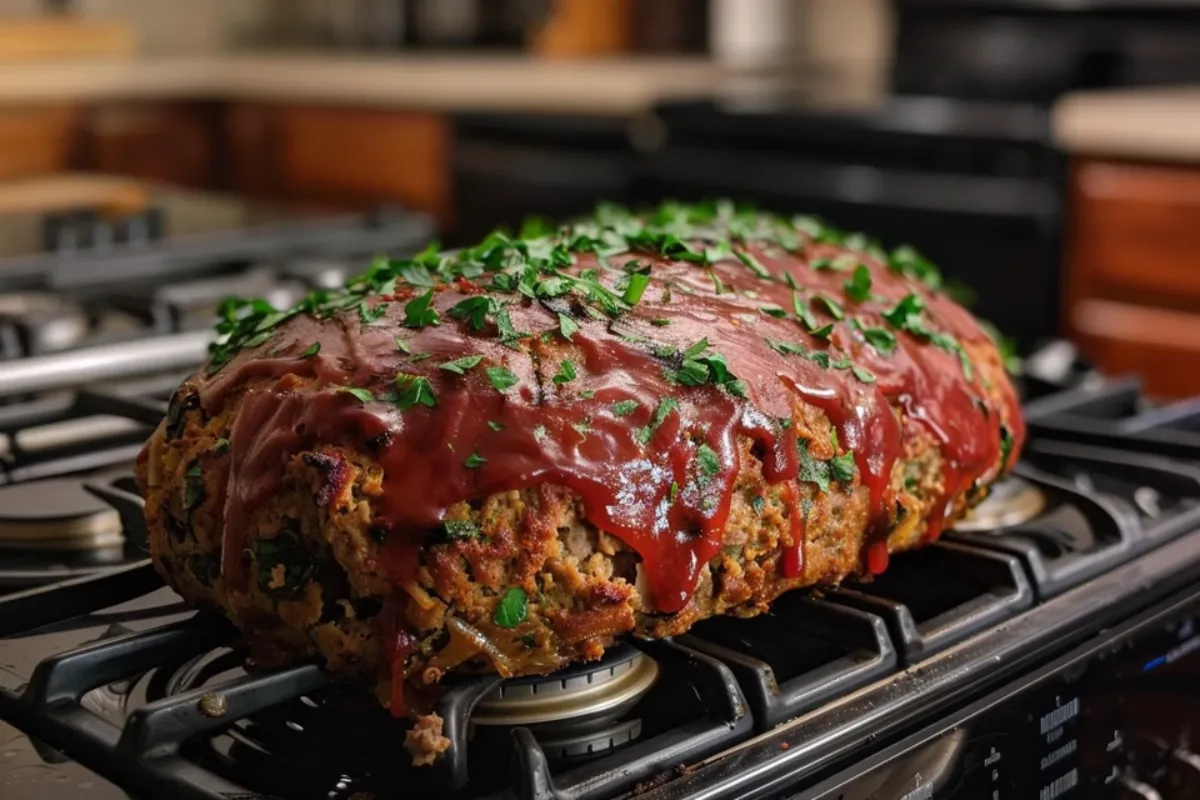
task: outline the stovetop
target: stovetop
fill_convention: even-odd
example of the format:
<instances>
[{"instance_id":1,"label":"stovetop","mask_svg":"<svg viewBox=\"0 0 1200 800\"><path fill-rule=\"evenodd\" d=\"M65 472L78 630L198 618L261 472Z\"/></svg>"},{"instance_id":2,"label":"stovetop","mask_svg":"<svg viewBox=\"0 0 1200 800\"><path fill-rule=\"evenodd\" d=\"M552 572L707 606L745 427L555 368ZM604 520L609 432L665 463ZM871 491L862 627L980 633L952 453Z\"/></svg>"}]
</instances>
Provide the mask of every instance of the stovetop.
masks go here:
<instances>
[{"instance_id":1,"label":"stovetop","mask_svg":"<svg viewBox=\"0 0 1200 800\"><path fill-rule=\"evenodd\" d=\"M596 664L579 665L545 678L510 680L481 676L453 679L437 707L453 745L433 766L412 767L402 749L408 723L392 719L362 687L337 684L312 664L248 673L235 632L216 616L186 608L147 565L140 502L129 481L129 460L176 377L157 360L148 377L112 379L103 388L71 389L70 361L107 363L104 346L0 364L0 394L11 397L0 424L10 450L0 469L0 582L12 592L0 604L0 778L6 797L124 796L342 798L436 793L446 797L607 798L635 791L651 796L678 796L745 777L735 766L748 758L759 768L793 748L814 755L814 765L905 722L1017 664L1066 646L1103 623L1102 617L1192 577L1200 551L1200 404L1152 404L1131 380L1104 380L1072 361L1060 343L1032 358L1024 389L1032 438L1019 468L968 521L922 552L898 555L887 572L873 581L786 596L757 619L708 619L670 642L624 641ZM86 442L69 431L40 449L23 444L43 420L70 414L108 418L108 426L88 425ZM94 540L107 541L112 560L78 563L72 545L95 557ZM163 351L190 333L141 340ZM177 347L170 369L185 368L188 356ZM67 583L28 586L78 574ZM10 366L20 380L4 381Z\"/></svg>"},{"instance_id":2,"label":"stovetop","mask_svg":"<svg viewBox=\"0 0 1200 800\"><path fill-rule=\"evenodd\" d=\"M339 286L376 256L402 254L424 243L432 233L430 219L387 206L368 213L347 213L248 201L230 196L162 188L149 192L146 208L116 216L92 208L41 214L0 216L0 361L67 351L103 343L125 343L167 333L208 330L216 306L229 295L262 297L280 307L292 304L310 290Z\"/></svg>"}]
</instances>

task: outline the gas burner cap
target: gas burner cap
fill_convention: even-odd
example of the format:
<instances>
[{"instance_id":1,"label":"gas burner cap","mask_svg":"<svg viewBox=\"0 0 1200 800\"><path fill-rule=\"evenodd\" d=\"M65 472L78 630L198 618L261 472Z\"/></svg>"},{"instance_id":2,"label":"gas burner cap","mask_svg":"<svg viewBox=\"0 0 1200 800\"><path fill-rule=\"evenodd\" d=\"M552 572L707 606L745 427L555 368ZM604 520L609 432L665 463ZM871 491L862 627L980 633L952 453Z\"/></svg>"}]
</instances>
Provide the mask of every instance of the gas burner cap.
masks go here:
<instances>
[{"instance_id":1,"label":"gas burner cap","mask_svg":"<svg viewBox=\"0 0 1200 800\"><path fill-rule=\"evenodd\" d=\"M43 292L9 292L0 294L0 318L11 320L26 329L29 338L28 347L31 354L64 350L79 344L87 337L90 323L84 311L76 305L55 294Z\"/></svg>"},{"instance_id":2,"label":"gas burner cap","mask_svg":"<svg viewBox=\"0 0 1200 800\"><path fill-rule=\"evenodd\" d=\"M0 549L73 551L120 547L124 542L120 515L116 509L86 491L81 482L67 478L46 480L0 488Z\"/></svg>"},{"instance_id":3,"label":"gas burner cap","mask_svg":"<svg viewBox=\"0 0 1200 800\"><path fill-rule=\"evenodd\" d=\"M1045 493L1030 481L1016 476L1009 476L993 485L987 498L970 512L966 518L955 525L954 530L976 532L1002 529L1025 523L1042 513L1046 505Z\"/></svg>"},{"instance_id":4,"label":"gas burner cap","mask_svg":"<svg viewBox=\"0 0 1200 800\"><path fill-rule=\"evenodd\" d=\"M569 722L573 724L615 719L628 710L652 687L658 677L659 667L654 660L628 644L621 643L607 653L603 659L594 663L574 665L550 675L506 680L478 703L471 720L479 726L527 726Z\"/></svg>"}]
</instances>

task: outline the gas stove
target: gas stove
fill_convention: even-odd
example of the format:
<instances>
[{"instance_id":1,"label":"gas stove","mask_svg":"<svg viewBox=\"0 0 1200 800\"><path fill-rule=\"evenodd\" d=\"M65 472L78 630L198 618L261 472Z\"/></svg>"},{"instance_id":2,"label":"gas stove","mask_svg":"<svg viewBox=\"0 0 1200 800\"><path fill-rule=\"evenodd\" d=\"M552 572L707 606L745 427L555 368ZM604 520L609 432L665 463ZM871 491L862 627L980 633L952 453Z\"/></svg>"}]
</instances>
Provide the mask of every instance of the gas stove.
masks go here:
<instances>
[{"instance_id":1,"label":"gas stove","mask_svg":"<svg viewBox=\"0 0 1200 800\"><path fill-rule=\"evenodd\" d=\"M141 515L129 476L131 462L164 413L167 399L186 373L204 360L217 305L229 295L264 297L280 306L291 304L308 291L343 284L352 270L362 270L374 255L409 253L423 246L432 231L427 219L391 208L357 215L253 203L227 196L152 187L143 206L121 210L89 209L0 216L0 469L0 593L107 571L140 561L147 549L135 519Z\"/></svg>"},{"instance_id":2,"label":"gas stove","mask_svg":"<svg viewBox=\"0 0 1200 800\"><path fill-rule=\"evenodd\" d=\"M109 345L0 364L0 392L37 398L76 388L56 409L133 421L84 441L67 435L40 457L23 451L0 488L0 533L22 544L0 554L0 565L42 542L110 547L121 556L74 572L72 580L15 591L0 600L0 774L4 797L360 798L406 796L548 800L625 797L997 797L1192 797L1188 794L1137 794L1141 787L1188 786L1200 773L1188 736L1200 712L1193 688L1200 677L1200 589L1200 404L1154 405L1131 380L1106 380L1074 365L1025 380L1031 439L1020 467L961 525L924 551L899 555L876 580L784 596L760 618L706 620L672 641L623 641L599 661L538 678L456 677L436 705L452 747L431 765L412 767L403 749L409 723L392 718L363 687L334 682L312 663L265 671L248 668L237 633L221 618L186 607L144 560L145 532L128 473L128 456L155 417L175 371L195 362L194 333L144 338L118 368ZM107 370L104 389L91 386Z\"/></svg>"}]
</instances>

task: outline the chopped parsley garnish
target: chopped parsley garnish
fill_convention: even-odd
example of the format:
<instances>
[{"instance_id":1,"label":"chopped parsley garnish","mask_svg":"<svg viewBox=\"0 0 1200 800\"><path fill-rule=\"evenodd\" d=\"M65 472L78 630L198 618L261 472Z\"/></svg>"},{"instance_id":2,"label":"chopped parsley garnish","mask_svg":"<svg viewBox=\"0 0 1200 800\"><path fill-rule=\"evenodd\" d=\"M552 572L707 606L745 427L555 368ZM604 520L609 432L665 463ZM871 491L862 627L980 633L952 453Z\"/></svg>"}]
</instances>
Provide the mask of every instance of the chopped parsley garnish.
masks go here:
<instances>
[{"instance_id":1,"label":"chopped parsley garnish","mask_svg":"<svg viewBox=\"0 0 1200 800\"><path fill-rule=\"evenodd\" d=\"M399 410L404 411L416 405L422 405L428 407L435 407L437 402L430 384L426 378L402 373L396 376L395 382L400 391L396 401L396 406Z\"/></svg>"},{"instance_id":2,"label":"chopped parsley garnish","mask_svg":"<svg viewBox=\"0 0 1200 800\"><path fill-rule=\"evenodd\" d=\"M564 384L576 379L577 375L576 370L572 362L568 360L564 360L560 362L558 371L552 378L552 382L558 385Z\"/></svg>"},{"instance_id":3,"label":"chopped parsley garnish","mask_svg":"<svg viewBox=\"0 0 1200 800\"><path fill-rule=\"evenodd\" d=\"M649 275L644 273L636 272L629 275L629 282L625 290L622 298L625 303L631 306L635 305L639 303L649 283L650 279Z\"/></svg>"},{"instance_id":4,"label":"chopped parsley garnish","mask_svg":"<svg viewBox=\"0 0 1200 800\"><path fill-rule=\"evenodd\" d=\"M509 346L527 334L516 330L511 321L511 319L506 308L501 307L496 311L495 316L496 321L500 334L501 342Z\"/></svg>"},{"instance_id":5,"label":"chopped parsley garnish","mask_svg":"<svg viewBox=\"0 0 1200 800\"><path fill-rule=\"evenodd\" d=\"M810 331L818 327L817 321L810 307L798 291L794 290L792 294L793 308L795 315L805 326Z\"/></svg>"},{"instance_id":6,"label":"chopped parsley garnish","mask_svg":"<svg viewBox=\"0 0 1200 800\"><path fill-rule=\"evenodd\" d=\"M668 497L668 502L673 504L676 500L680 491L680 488L677 482L672 481L669 488Z\"/></svg>"},{"instance_id":7,"label":"chopped parsley garnish","mask_svg":"<svg viewBox=\"0 0 1200 800\"><path fill-rule=\"evenodd\" d=\"M697 462L701 472L705 475L710 477L716 475L720 470L720 461L716 452L706 444L701 444L697 450Z\"/></svg>"},{"instance_id":8,"label":"chopped parsley garnish","mask_svg":"<svg viewBox=\"0 0 1200 800\"><path fill-rule=\"evenodd\" d=\"M310 358L316 355L320 352L321 346L321 342L314 342L300 354L300 358Z\"/></svg>"},{"instance_id":9,"label":"chopped parsley garnish","mask_svg":"<svg viewBox=\"0 0 1200 800\"><path fill-rule=\"evenodd\" d=\"M780 340L766 339L768 345L777 352L784 355L795 355L804 357L808 355L808 351L803 345L786 342Z\"/></svg>"},{"instance_id":10,"label":"chopped parsley garnish","mask_svg":"<svg viewBox=\"0 0 1200 800\"><path fill-rule=\"evenodd\" d=\"M834 326L833 322L821 327L808 332L816 338L827 339L831 336Z\"/></svg>"},{"instance_id":11,"label":"chopped parsley garnish","mask_svg":"<svg viewBox=\"0 0 1200 800\"><path fill-rule=\"evenodd\" d=\"M863 335L867 342L883 355L887 356L892 354L895 350L897 346L897 341L895 336L889 331L883 328L876 327L862 328Z\"/></svg>"},{"instance_id":12,"label":"chopped parsley garnish","mask_svg":"<svg viewBox=\"0 0 1200 800\"><path fill-rule=\"evenodd\" d=\"M396 337L395 342L396 350L407 354L411 352L408 343L404 341L401 337Z\"/></svg>"},{"instance_id":13,"label":"chopped parsley garnish","mask_svg":"<svg viewBox=\"0 0 1200 800\"><path fill-rule=\"evenodd\" d=\"M595 395L595 391L590 389L586 389L579 392L579 397L583 399L592 399Z\"/></svg>"},{"instance_id":14,"label":"chopped parsley garnish","mask_svg":"<svg viewBox=\"0 0 1200 800\"><path fill-rule=\"evenodd\" d=\"M431 325L436 325L440 323L440 315L432 306L432 301L435 293L432 288L423 294L415 297L405 304L405 323L408 328L420 328Z\"/></svg>"},{"instance_id":15,"label":"chopped parsley garnish","mask_svg":"<svg viewBox=\"0 0 1200 800\"><path fill-rule=\"evenodd\" d=\"M759 278L768 279L773 278L770 272L751 252L744 250L736 250L735 256Z\"/></svg>"},{"instance_id":16,"label":"chopped parsley garnish","mask_svg":"<svg viewBox=\"0 0 1200 800\"><path fill-rule=\"evenodd\" d=\"M200 505L205 500L205 492L202 469L198 462L194 462L186 471L186 476L184 496L184 508L189 511Z\"/></svg>"},{"instance_id":17,"label":"chopped parsley garnish","mask_svg":"<svg viewBox=\"0 0 1200 800\"><path fill-rule=\"evenodd\" d=\"M502 366L490 367L485 370L488 377L493 386L499 391L503 392L515 385L519 382L518 377L510 370Z\"/></svg>"},{"instance_id":18,"label":"chopped parsley garnish","mask_svg":"<svg viewBox=\"0 0 1200 800\"><path fill-rule=\"evenodd\" d=\"M848 451L842 455L834 457L829 463L832 471L833 477L842 482L847 483L852 481L857 472L853 451Z\"/></svg>"},{"instance_id":19,"label":"chopped parsley garnish","mask_svg":"<svg viewBox=\"0 0 1200 800\"><path fill-rule=\"evenodd\" d=\"M469 370L477 366L483 359L483 355L474 355L470 356L466 356L450 361L442 363L438 365L440 369L460 375L464 375Z\"/></svg>"},{"instance_id":20,"label":"chopped parsley garnish","mask_svg":"<svg viewBox=\"0 0 1200 800\"><path fill-rule=\"evenodd\" d=\"M626 416L634 412L638 407L638 403L633 400L625 400L614 403L611 407L612 413L617 417L621 417Z\"/></svg>"},{"instance_id":21,"label":"chopped parsley garnish","mask_svg":"<svg viewBox=\"0 0 1200 800\"><path fill-rule=\"evenodd\" d=\"M503 429L505 425L496 421L490 420L486 422L488 426L492 431L499 431Z\"/></svg>"},{"instance_id":22,"label":"chopped parsley garnish","mask_svg":"<svg viewBox=\"0 0 1200 800\"><path fill-rule=\"evenodd\" d=\"M865 368L858 366L852 366L852 372L860 382L871 384L876 382L876 378L874 374Z\"/></svg>"},{"instance_id":23,"label":"chopped parsley garnish","mask_svg":"<svg viewBox=\"0 0 1200 800\"><path fill-rule=\"evenodd\" d=\"M643 445L647 444L672 411L678 408L678 402L673 397L664 397L659 403L649 424L639 430L636 437L639 443Z\"/></svg>"},{"instance_id":24,"label":"chopped parsley garnish","mask_svg":"<svg viewBox=\"0 0 1200 800\"><path fill-rule=\"evenodd\" d=\"M225 454L230 449L230 441L226 438L219 438L214 444L210 451L213 456L220 456Z\"/></svg>"},{"instance_id":25,"label":"chopped parsley garnish","mask_svg":"<svg viewBox=\"0 0 1200 800\"><path fill-rule=\"evenodd\" d=\"M650 319L650 324L657 327L664 327L670 325L670 321L667 319L660 318Z\"/></svg>"},{"instance_id":26,"label":"chopped parsley garnish","mask_svg":"<svg viewBox=\"0 0 1200 800\"><path fill-rule=\"evenodd\" d=\"M888 259L888 267L892 271L917 280L923 283L931 289L936 290L941 287L942 281L940 273L936 267L909 245L904 245L895 249Z\"/></svg>"},{"instance_id":27,"label":"chopped parsley garnish","mask_svg":"<svg viewBox=\"0 0 1200 800\"><path fill-rule=\"evenodd\" d=\"M869 269L864 264L859 264L855 269L851 277L843 284L848 297L857 302L866 301L870 296L872 281Z\"/></svg>"},{"instance_id":28,"label":"chopped parsley garnish","mask_svg":"<svg viewBox=\"0 0 1200 800\"><path fill-rule=\"evenodd\" d=\"M820 490L828 492L830 485L830 467L829 463L815 459L808 451L808 440L798 439L797 444L800 461L799 480L817 484Z\"/></svg>"},{"instance_id":29,"label":"chopped parsley garnish","mask_svg":"<svg viewBox=\"0 0 1200 800\"><path fill-rule=\"evenodd\" d=\"M786 317L787 313L783 308L773 304L764 304L759 306L759 310L763 313L776 318L782 318Z\"/></svg>"},{"instance_id":30,"label":"chopped parsley garnish","mask_svg":"<svg viewBox=\"0 0 1200 800\"><path fill-rule=\"evenodd\" d=\"M1015 444L1015 440L1012 434L1006 426L1001 425L1000 430L1001 457L1000 462L1002 469L1008 462Z\"/></svg>"},{"instance_id":31,"label":"chopped parsley garnish","mask_svg":"<svg viewBox=\"0 0 1200 800\"><path fill-rule=\"evenodd\" d=\"M337 393L342 393L351 395L363 403L368 403L374 400L372 393L367 389L356 387L343 386L336 389Z\"/></svg>"},{"instance_id":32,"label":"chopped parsley garnish","mask_svg":"<svg viewBox=\"0 0 1200 800\"><path fill-rule=\"evenodd\" d=\"M973 368L967 355L957 340L949 334L936 331L927 326L924 319L925 304L921 298L914 294L909 294L882 315L887 322L896 328L906 331L916 337L927 341L939 348L957 357L961 368L968 382L973 381Z\"/></svg>"},{"instance_id":33,"label":"chopped parsley garnish","mask_svg":"<svg viewBox=\"0 0 1200 800\"><path fill-rule=\"evenodd\" d=\"M515 627L525 620L527 612L527 596L524 590L518 587L511 587L501 597L495 609L493 617L494 623L507 630Z\"/></svg>"},{"instance_id":34,"label":"chopped parsley garnish","mask_svg":"<svg viewBox=\"0 0 1200 800\"><path fill-rule=\"evenodd\" d=\"M470 469L474 469L479 467L486 463L487 460L481 456L476 452L472 452L464 462L465 466Z\"/></svg>"},{"instance_id":35,"label":"chopped parsley garnish","mask_svg":"<svg viewBox=\"0 0 1200 800\"><path fill-rule=\"evenodd\" d=\"M432 357L433 355L431 352L425 351L410 355L410 361L414 363L425 360Z\"/></svg>"},{"instance_id":36,"label":"chopped parsley garnish","mask_svg":"<svg viewBox=\"0 0 1200 800\"><path fill-rule=\"evenodd\" d=\"M814 304L818 303L824 306L829 315L836 320L840 320L844 319L844 311L840 304L834 300L823 295L817 295L814 299Z\"/></svg>"},{"instance_id":37,"label":"chopped parsley garnish","mask_svg":"<svg viewBox=\"0 0 1200 800\"><path fill-rule=\"evenodd\" d=\"M718 296L729 292L728 288L724 284L714 269L709 269L708 272L711 279L714 285L714 293Z\"/></svg>"},{"instance_id":38,"label":"chopped parsley garnish","mask_svg":"<svg viewBox=\"0 0 1200 800\"><path fill-rule=\"evenodd\" d=\"M453 318L463 320L468 322L472 330L482 330L486 325L488 316L495 313L497 308L496 301L487 295L477 295L465 299L457 303L448 310L448 314Z\"/></svg>"},{"instance_id":39,"label":"chopped parsley garnish","mask_svg":"<svg viewBox=\"0 0 1200 800\"><path fill-rule=\"evenodd\" d=\"M564 339L570 340L572 336L580 330L580 327L576 321L565 314L559 313L558 316L559 326L559 330Z\"/></svg>"},{"instance_id":40,"label":"chopped parsley garnish","mask_svg":"<svg viewBox=\"0 0 1200 800\"><path fill-rule=\"evenodd\" d=\"M360 319L364 324L370 324L378 320L385 314L389 304L387 303L381 303L373 307L368 306L365 300L360 302L358 307Z\"/></svg>"},{"instance_id":41,"label":"chopped parsley garnish","mask_svg":"<svg viewBox=\"0 0 1200 800\"><path fill-rule=\"evenodd\" d=\"M442 524L447 537L452 540L457 539L475 539L480 535L480 531L474 522L467 520L445 520Z\"/></svg>"},{"instance_id":42,"label":"chopped parsley garnish","mask_svg":"<svg viewBox=\"0 0 1200 800\"><path fill-rule=\"evenodd\" d=\"M826 351L816 351L809 354L808 359L825 369L829 369L831 366L830 354Z\"/></svg>"}]
</instances>

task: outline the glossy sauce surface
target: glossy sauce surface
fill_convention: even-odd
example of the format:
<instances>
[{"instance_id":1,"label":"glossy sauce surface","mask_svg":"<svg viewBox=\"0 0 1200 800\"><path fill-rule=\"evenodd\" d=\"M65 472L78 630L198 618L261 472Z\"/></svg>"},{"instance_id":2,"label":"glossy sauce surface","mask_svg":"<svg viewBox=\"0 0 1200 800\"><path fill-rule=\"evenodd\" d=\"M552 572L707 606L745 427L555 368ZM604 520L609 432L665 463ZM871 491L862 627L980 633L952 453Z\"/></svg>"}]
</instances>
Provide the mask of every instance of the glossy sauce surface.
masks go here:
<instances>
[{"instance_id":1,"label":"glossy sauce surface","mask_svg":"<svg viewBox=\"0 0 1200 800\"><path fill-rule=\"evenodd\" d=\"M488 278L439 286L433 304L441 313L440 324L408 329L403 308L415 291L407 286L368 302L389 304L378 319L366 324L352 308L323 321L301 314L280 325L265 344L244 350L213 376L196 378L205 412L216 415L231 397L246 391L229 435L231 466L225 509L222 570L235 585L243 581L246 519L277 488L288 459L319 444L343 444L372 453L384 471L378 523L387 527L386 559L396 582L413 578L422 545L445 538L441 523L448 508L458 502L545 483L568 486L580 495L588 522L622 539L639 554L654 604L663 613L685 607L704 564L720 552L740 460L739 436L755 441L767 482L795 481L801 470L795 409L800 402L822 409L836 429L839 452L852 451L858 480L871 492L872 525L863 568L876 573L884 568L894 465L904 452L895 405L941 444L945 488L927 535L937 537L946 505L980 478L994 477L1001 458L1001 408L1018 452L1023 435L1015 392L1007 385L985 393L977 373L969 381L956 355L893 327L898 347L886 355L864 340L864 328L890 328L880 315L912 292L925 300L928 325L966 345L988 339L968 312L865 256L853 257L871 270L871 297L859 303L846 296L847 270L812 269L811 262L846 252L837 246L809 243L799 255L754 242L744 247L777 278L767 281L734 257L708 267L637 253L607 260L620 265L633 258L652 266L651 281L639 303L615 319L595 319L571 295L544 302L502 294L516 331L531 334L506 347L490 323L478 332L446 312L484 287ZM744 398L722 386L685 386L671 378L686 350L703 339L745 386ZM437 405L399 409L387 395L399 373L428 379ZM792 545L784 552L783 567L789 578L803 574L804 518L794 484L782 494L791 507ZM793 314L793 290L781 277L788 271L820 324L835 323L829 339L813 336ZM768 339L851 360L861 373L774 350ZM597 269L610 286L624 274L581 252L566 272ZM579 325L570 340L573 379L564 379L560 313ZM502 392L489 379L486 368L509 368L519 382ZM460 376L438 366L474 354L483 360ZM820 293L845 308L840 322L814 298ZM365 402L338 387L368 388L377 398ZM316 341L320 352L303 357Z\"/></svg>"}]
</instances>

